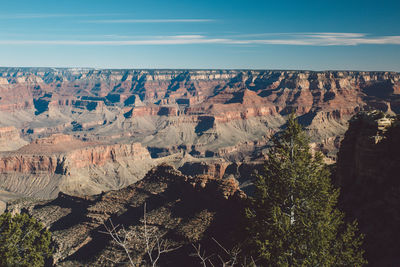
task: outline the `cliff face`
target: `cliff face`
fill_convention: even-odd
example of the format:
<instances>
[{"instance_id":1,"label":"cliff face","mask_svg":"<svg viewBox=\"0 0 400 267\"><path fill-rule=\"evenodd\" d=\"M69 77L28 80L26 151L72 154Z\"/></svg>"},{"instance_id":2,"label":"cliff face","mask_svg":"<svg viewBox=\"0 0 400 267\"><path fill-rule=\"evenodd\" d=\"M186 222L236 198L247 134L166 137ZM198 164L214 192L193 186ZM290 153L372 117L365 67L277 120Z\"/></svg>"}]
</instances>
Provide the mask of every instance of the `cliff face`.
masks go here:
<instances>
[{"instance_id":1,"label":"cliff face","mask_svg":"<svg viewBox=\"0 0 400 267\"><path fill-rule=\"evenodd\" d=\"M400 218L398 211L400 204L399 192L400 188L399 174L400 170L400 157L398 152L400 148L400 126L398 118L389 116L379 112L360 113L350 121L349 129L346 133L338 155L336 181L341 189L340 203L349 220L358 219L360 231L366 234L365 247L369 263L373 266L389 266L396 265L400 260L399 242L400 236L399 228Z\"/></svg>"},{"instance_id":2,"label":"cliff face","mask_svg":"<svg viewBox=\"0 0 400 267\"><path fill-rule=\"evenodd\" d=\"M278 71L191 71L155 70L151 71L127 70L98 70L2 68L0 74L2 81L0 88L1 93L0 110L10 111L33 108L38 116L53 107L72 107L91 110L99 109L101 105L112 106L134 106L136 115L178 115L178 110L187 115L202 113L221 115L221 111L226 112L228 118L244 118L252 116L283 114L294 108L300 114L305 114L314 109L322 108L328 111L339 110L341 114L353 113L355 108L361 107L366 104L379 106L383 109L397 111L399 100L390 96L397 95L400 91L399 74L386 72L338 72ZM137 107L138 102L146 104L155 103L156 107ZM162 107L175 104L183 108Z\"/></svg>"},{"instance_id":3,"label":"cliff face","mask_svg":"<svg viewBox=\"0 0 400 267\"><path fill-rule=\"evenodd\" d=\"M0 180L2 184L2 189L40 198L47 198L56 196L60 190L72 194L97 193L118 188L138 180L145 174L152 165L151 157L148 151L138 143L118 144L106 144L98 142L84 142L67 135L53 135L48 138L38 139L14 152L8 152L0 154Z\"/></svg>"},{"instance_id":4,"label":"cliff face","mask_svg":"<svg viewBox=\"0 0 400 267\"><path fill-rule=\"evenodd\" d=\"M122 186L144 175L150 166L166 161L190 175L204 173L226 178L225 167L238 162L252 162L263 158L270 136L283 127L288 113L294 111L310 134L316 150L320 150L333 161L350 117L360 110L375 108L392 113L400 112L400 74L387 72L350 72L332 71L322 72L300 71L190 70L115 70L28 68L0 68L0 151L2 151L0 165L0 180L5 185L0 188L31 195L54 196L62 189L71 194L98 192ZM85 182L80 186L80 176L86 182L91 175L94 184ZM74 136L76 140L67 140L63 135ZM59 142L47 138L56 135ZM46 187L46 193L37 193ZM106 179L107 175L112 177L111 182ZM147 154L146 149L150 152L151 160Z\"/></svg>"},{"instance_id":5,"label":"cliff face","mask_svg":"<svg viewBox=\"0 0 400 267\"><path fill-rule=\"evenodd\" d=\"M58 266L109 266L117 262L126 262L127 257L104 232L104 224L109 225L111 218L114 225L122 225L130 234L128 245L134 261L138 262L146 258L143 222L144 204L146 203L146 219L148 230L178 249L171 253L165 254L160 262L165 266L195 266L197 259L189 256L193 251L192 243L208 244L207 249L213 249L211 238L215 238L219 242L225 245L227 241L232 242L233 231L238 229L240 212L246 196L239 188L238 183L231 179L223 180L205 176L188 177L165 164L153 169L140 181L125 188L93 196L81 197L74 197L61 193L52 201L33 202L27 201L17 201L7 207L10 212L18 212L22 209L26 210L32 215L50 228L57 246L54 259Z\"/></svg>"},{"instance_id":6,"label":"cliff face","mask_svg":"<svg viewBox=\"0 0 400 267\"><path fill-rule=\"evenodd\" d=\"M10 151L15 150L28 143L28 142L21 138L20 133L16 127L12 126L7 126L9 127L0 127L0 152L3 151Z\"/></svg>"},{"instance_id":7,"label":"cliff face","mask_svg":"<svg viewBox=\"0 0 400 267\"><path fill-rule=\"evenodd\" d=\"M236 121L245 121L251 118L258 118L262 123L267 122L276 130L275 122L294 110L300 116L304 116L304 124L311 129L316 140L342 134L346 120L361 109L374 107L389 112L399 112L400 74L385 72L357 72L261 71L212 70L208 71L140 70L104 70L25 68L0 68L0 112L0 125L13 126L22 131L24 136L31 139L59 132L81 132L89 138L105 138L110 135L139 134L138 140L157 146L157 136L154 136L162 124L156 122L144 124L140 118L149 117L156 117L167 125L172 117L195 117L191 124L196 129L201 129L204 122L199 116L211 118L214 122L210 129ZM188 140L179 137L184 133L179 127L173 145L179 145L198 142L195 137ZM146 138L146 134L150 134L156 138ZM234 136L233 145L239 140ZM256 140L262 139L257 133ZM225 143L221 142L218 146L223 147ZM199 136L202 131L195 131Z\"/></svg>"}]
</instances>

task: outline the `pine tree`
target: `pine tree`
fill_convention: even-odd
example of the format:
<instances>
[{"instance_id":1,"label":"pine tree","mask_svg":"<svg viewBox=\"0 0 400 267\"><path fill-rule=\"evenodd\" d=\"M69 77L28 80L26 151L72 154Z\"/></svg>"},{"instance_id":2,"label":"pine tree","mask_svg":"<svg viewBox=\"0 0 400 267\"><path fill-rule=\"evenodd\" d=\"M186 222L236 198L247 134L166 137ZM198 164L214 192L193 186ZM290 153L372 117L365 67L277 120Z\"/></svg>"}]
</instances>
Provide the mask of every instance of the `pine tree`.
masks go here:
<instances>
[{"instance_id":1,"label":"pine tree","mask_svg":"<svg viewBox=\"0 0 400 267\"><path fill-rule=\"evenodd\" d=\"M42 224L32 217L26 214L18 214L13 216L9 213L3 213L0 217L0 266L25 266L29 267L44 266L47 259L51 257L52 253L51 242L51 235L49 231L44 228Z\"/></svg>"},{"instance_id":2,"label":"pine tree","mask_svg":"<svg viewBox=\"0 0 400 267\"><path fill-rule=\"evenodd\" d=\"M351 224L345 224L343 220L344 215L336 207L339 191L331 185L329 170L323 161L321 153L312 154L309 145L309 141L293 114L289 118L286 129L275 137L263 170L258 176L255 185L255 193L246 212L248 220L248 232L251 239L250 243L263 264L270 266L361 266L366 263L363 257L363 252L360 248L363 239L362 235L357 235L357 226L355 222Z\"/></svg>"}]
</instances>

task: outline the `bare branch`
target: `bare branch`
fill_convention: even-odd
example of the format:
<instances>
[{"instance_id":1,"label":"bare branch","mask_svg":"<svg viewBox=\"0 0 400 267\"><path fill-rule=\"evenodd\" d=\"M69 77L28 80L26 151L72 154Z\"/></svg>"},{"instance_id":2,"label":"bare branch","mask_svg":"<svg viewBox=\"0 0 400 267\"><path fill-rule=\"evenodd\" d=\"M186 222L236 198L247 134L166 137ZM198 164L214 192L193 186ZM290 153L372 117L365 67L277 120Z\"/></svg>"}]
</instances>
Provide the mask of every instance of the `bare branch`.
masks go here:
<instances>
[{"instance_id":1,"label":"bare branch","mask_svg":"<svg viewBox=\"0 0 400 267\"><path fill-rule=\"evenodd\" d=\"M150 233L147 226L147 218L146 203L144 203L144 214L143 218L144 230L144 237L146 245L146 252L149 258L151 265L154 267L156 266L162 254L170 252L178 249L182 246L172 247L171 247L167 240L160 239L156 234L157 233Z\"/></svg>"},{"instance_id":2,"label":"bare branch","mask_svg":"<svg viewBox=\"0 0 400 267\"><path fill-rule=\"evenodd\" d=\"M121 236L118 232L118 225L116 226L115 227L111 219L109 219L109 220L111 227L108 227L105 223L103 224L107 232L101 231L101 233L108 234L114 241L114 242L122 248L127 256L131 265L131 266L136 267L136 266L131 257L130 252L128 248L127 242L127 238L128 234L123 226L121 230L122 234L122 238Z\"/></svg>"},{"instance_id":3,"label":"bare branch","mask_svg":"<svg viewBox=\"0 0 400 267\"><path fill-rule=\"evenodd\" d=\"M211 266L215 266L211 263L213 262L209 259L214 255L204 256L206 255L206 251L201 252L201 246L199 243L197 247L193 244L192 243L193 248L194 248L196 253L190 255L190 256L197 257L199 258L203 267L207 267L207 261L209 262Z\"/></svg>"},{"instance_id":4,"label":"bare branch","mask_svg":"<svg viewBox=\"0 0 400 267\"><path fill-rule=\"evenodd\" d=\"M228 261L224 261L222 257L219 254L218 257L222 262L222 266L233 266L237 263L239 255L241 252L240 248L239 247L235 247L231 250L228 250L219 243L216 239L212 237L212 239L225 253L229 256L229 260Z\"/></svg>"},{"instance_id":5,"label":"bare branch","mask_svg":"<svg viewBox=\"0 0 400 267\"><path fill-rule=\"evenodd\" d=\"M148 226L147 219L146 203L144 203L143 225L144 227L143 239L145 244L145 249L144 251L148 258L151 266L155 267L157 264L162 254L170 252L179 249L181 246L172 247L167 240L160 239L160 238L155 231L150 231ZM131 239L132 232L126 230L124 226L114 225L111 219L109 221L109 226L104 223L105 231L99 231L102 233L109 235L115 243L123 249L128 258L131 265L136 266L132 259L130 251L128 247L129 240Z\"/></svg>"}]
</instances>

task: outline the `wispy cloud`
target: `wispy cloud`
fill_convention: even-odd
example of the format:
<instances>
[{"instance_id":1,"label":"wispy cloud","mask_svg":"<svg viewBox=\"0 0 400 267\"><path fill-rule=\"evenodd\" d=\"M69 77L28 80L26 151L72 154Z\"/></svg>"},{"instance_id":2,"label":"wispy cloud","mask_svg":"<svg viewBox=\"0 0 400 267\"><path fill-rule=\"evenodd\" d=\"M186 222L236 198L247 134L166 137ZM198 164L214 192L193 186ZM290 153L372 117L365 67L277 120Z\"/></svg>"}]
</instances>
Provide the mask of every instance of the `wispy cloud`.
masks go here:
<instances>
[{"instance_id":1,"label":"wispy cloud","mask_svg":"<svg viewBox=\"0 0 400 267\"><path fill-rule=\"evenodd\" d=\"M387 44L400 45L400 36L373 36L362 33L335 33L329 32L309 33L263 33L259 34L237 35L231 37L231 44L237 44L282 45L312 46L353 46L367 44Z\"/></svg>"},{"instance_id":2,"label":"wispy cloud","mask_svg":"<svg viewBox=\"0 0 400 267\"><path fill-rule=\"evenodd\" d=\"M215 38L203 38L199 36L169 36L169 37L139 40L0 40L0 45L98 45L121 46L144 45L176 45L199 44L208 44L229 43L229 39Z\"/></svg>"},{"instance_id":3,"label":"wispy cloud","mask_svg":"<svg viewBox=\"0 0 400 267\"><path fill-rule=\"evenodd\" d=\"M279 32L277 33L258 33L242 34L238 34L226 35L226 37L235 38L272 38L276 37L285 38L292 38L290 39L305 37L319 37L323 38L328 37L343 37L341 38L347 37L351 38L352 37L361 37L366 36L366 34L360 33L342 33L320 32L315 33L311 32Z\"/></svg>"},{"instance_id":4,"label":"wispy cloud","mask_svg":"<svg viewBox=\"0 0 400 267\"><path fill-rule=\"evenodd\" d=\"M81 22L89 23L110 24L124 24L143 23L196 23L213 22L217 20L211 19L108 19L106 20L89 20L83 21Z\"/></svg>"},{"instance_id":5,"label":"wispy cloud","mask_svg":"<svg viewBox=\"0 0 400 267\"><path fill-rule=\"evenodd\" d=\"M127 39L126 37L123 39L89 40L0 40L0 45L72 45L93 46L97 45L106 46L123 46L146 45L182 45L205 44L245 45L285 45L308 46L350 46L374 44L375 45L400 45L400 36L372 36L361 33L333 33L323 32L321 33L297 33L289 34L285 33L277 34L265 34L256 38L243 38L243 35L231 36L228 38L223 36L211 37L203 35L192 35L154 36Z\"/></svg>"},{"instance_id":6,"label":"wispy cloud","mask_svg":"<svg viewBox=\"0 0 400 267\"><path fill-rule=\"evenodd\" d=\"M118 16L123 14L118 13L94 14L96 13L84 14L72 14L52 13L53 14L47 13L42 13L44 14L36 13L21 13L17 14L0 14L0 19L36 19L57 18L66 18L87 17L101 17Z\"/></svg>"},{"instance_id":7,"label":"wispy cloud","mask_svg":"<svg viewBox=\"0 0 400 267\"><path fill-rule=\"evenodd\" d=\"M252 40L256 43L265 44L297 45L318 46L353 46L367 44L400 44L400 36L371 36L366 34L360 33L305 33L303 34L293 35L288 38L282 39L276 39Z\"/></svg>"}]
</instances>

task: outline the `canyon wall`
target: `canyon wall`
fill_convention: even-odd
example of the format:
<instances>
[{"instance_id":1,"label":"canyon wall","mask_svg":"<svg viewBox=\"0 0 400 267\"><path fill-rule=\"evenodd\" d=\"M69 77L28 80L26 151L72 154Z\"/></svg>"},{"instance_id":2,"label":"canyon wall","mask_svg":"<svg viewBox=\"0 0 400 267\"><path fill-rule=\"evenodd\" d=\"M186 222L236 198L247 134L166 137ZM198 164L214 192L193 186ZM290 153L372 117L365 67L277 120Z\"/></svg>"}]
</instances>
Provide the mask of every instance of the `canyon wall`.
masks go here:
<instances>
[{"instance_id":1,"label":"canyon wall","mask_svg":"<svg viewBox=\"0 0 400 267\"><path fill-rule=\"evenodd\" d=\"M99 142L84 142L67 135L53 135L49 137L36 140L30 144L23 147L16 151L0 153L0 178L1 188L8 191L41 198L48 198L55 197L59 191L69 192L73 194L93 194L123 187L134 182L143 177L153 164L148 150L137 143L104 144Z\"/></svg>"},{"instance_id":2,"label":"canyon wall","mask_svg":"<svg viewBox=\"0 0 400 267\"><path fill-rule=\"evenodd\" d=\"M392 116L379 112L362 112L351 119L349 128L342 142L338 156L337 166L336 181L341 190L340 203L349 221L357 219L360 231L366 234L365 247L367 259L372 266L391 266L399 262L400 251L399 246L400 232L398 227L400 220L398 209L400 205L400 182L399 178L400 168L400 158L399 154L400 146L400 122L397 116Z\"/></svg>"},{"instance_id":3,"label":"canyon wall","mask_svg":"<svg viewBox=\"0 0 400 267\"><path fill-rule=\"evenodd\" d=\"M375 109L394 114L400 112L400 74L391 72L328 71L321 72L305 71L233 70L116 70L41 68L0 68L0 189L14 193L42 197L53 197L61 190L74 195L95 193L120 187L141 178L151 166L166 162L189 174L208 174L223 178L230 176L243 180L237 173L225 173L238 163L246 165L262 161L271 136L283 127L288 113L295 112L309 134L315 150L323 151L329 162L334 162L340 141L348 126L347 122L357 111Z\"/></svg>"}]
</instances>

